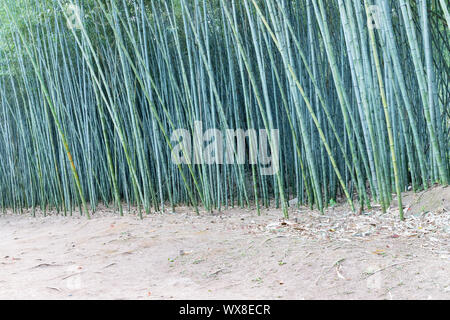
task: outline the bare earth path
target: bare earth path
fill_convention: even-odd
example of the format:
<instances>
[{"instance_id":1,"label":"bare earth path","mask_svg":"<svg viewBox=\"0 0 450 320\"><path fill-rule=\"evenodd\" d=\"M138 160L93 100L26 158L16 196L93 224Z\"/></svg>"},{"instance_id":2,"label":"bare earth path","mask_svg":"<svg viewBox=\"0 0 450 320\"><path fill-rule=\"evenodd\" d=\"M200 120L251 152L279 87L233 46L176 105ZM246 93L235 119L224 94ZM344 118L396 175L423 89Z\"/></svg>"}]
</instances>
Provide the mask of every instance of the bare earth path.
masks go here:
<instances>
[{"instance_id":1,"label":"bare earth path","mask_svg":"<svg viewBox=\"0 0 450 320\"><path fill-rule=\"evenodd\" d=\"M132 214L121 218L104 208L89 221L79 217L37 217L6 215L0 216L0 298L7 299L227 299L450 299L450 256L448 212L429 213L411 217L404 223L398 221L394 211L383 215L376 210L358 217L346 212L343 208L328 211L324 216L314 212L292 210L290 221L280 220L280 211L265 209L259 217L252 211L233 209L217 215L205 214L195 215L188 209L178 208L176 214L151 214L142 221Z\"/></svg>"}]
</instances>

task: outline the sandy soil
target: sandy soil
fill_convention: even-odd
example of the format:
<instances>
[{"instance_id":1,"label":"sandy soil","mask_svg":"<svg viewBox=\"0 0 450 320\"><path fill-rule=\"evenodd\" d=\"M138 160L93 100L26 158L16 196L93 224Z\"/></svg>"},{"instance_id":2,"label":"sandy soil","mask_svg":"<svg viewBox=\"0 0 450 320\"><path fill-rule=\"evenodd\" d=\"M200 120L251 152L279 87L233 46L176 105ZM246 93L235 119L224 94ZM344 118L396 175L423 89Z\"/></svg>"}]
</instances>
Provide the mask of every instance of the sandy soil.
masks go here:
<instances>
[{"instance_id":1,"label":"sandy soil","mask_svg":"<svg viewBox=\"0 0 450 320\"><path fill-rule=\"evenodd\" d=\"M189 208L178 208L176 214L151 214L141 221L133 214L120 218L109 209L103 208L89 221L82 217L31 217L27 214L16 216L9 214L0 216L0 299L7 299L299 299L450 299L450 225L448 199L449 188L437 188L424 195L406 195L406 204L409 209L407 222L398 221L395 207L384 215L375 208L358 217L350 213L345 206L332 207L323 215L303 208L291 210L290 220L280 219L281 213L275 209L265 209L260 217L252 210L233 209L215 215L202 213L198 217ZM422 202L433 198L432 213Z\"/></svg>"}]
</instances>

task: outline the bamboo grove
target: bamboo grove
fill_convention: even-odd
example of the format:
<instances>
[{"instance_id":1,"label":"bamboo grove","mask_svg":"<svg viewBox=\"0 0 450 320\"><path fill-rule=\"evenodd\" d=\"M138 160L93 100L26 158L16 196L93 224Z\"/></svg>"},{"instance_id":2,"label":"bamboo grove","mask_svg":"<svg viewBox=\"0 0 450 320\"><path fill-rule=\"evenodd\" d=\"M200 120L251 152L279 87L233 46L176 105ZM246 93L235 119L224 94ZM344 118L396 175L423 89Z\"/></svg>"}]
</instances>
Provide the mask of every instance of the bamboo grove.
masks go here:
<instances>
[{"instance_id":1,"label":"bamboo grove","mask_svg":"<svg viewBox=\"0 0 450 320\"><path fill-rule=\"evenodd\" d=\"M424 190L436 182L447 186L449 177L450 21L446 0L152 0L89 0L81 1L45 0L1 0L0 12L0 206L20 213L27 209L58 212L67 216L79 211L89 217L101 202L122 214L137 206L140 215L172 209L181 204L212 211L237 206L257 209L276 205L287 216L288 200L297 197L299 203L321 210L338 201L347 201L352 210L359 211L378 202L386 212L396 194L402 219L401 192ZM202 121L204 128L278 129L280 170L273 176L262 175L260 166L251 164L174 164L170 157L175 144L170 134L181 127L192 132L196 121ZM71 16L67 5L80 9L81 28L70 28Z\"/></svg>"}]
</instances>

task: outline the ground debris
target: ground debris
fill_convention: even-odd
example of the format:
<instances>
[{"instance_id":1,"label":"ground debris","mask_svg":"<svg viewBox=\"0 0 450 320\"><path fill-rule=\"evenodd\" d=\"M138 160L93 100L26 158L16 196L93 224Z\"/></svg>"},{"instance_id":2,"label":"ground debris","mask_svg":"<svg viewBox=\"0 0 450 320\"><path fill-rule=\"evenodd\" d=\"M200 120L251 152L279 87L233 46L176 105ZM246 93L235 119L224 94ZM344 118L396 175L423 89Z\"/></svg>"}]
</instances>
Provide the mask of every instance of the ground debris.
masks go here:
<instances>
[{"instance_id":1,"label":"ground debris","mask_svg":"<svg viewBox=\"0 0 450 320\"><path fill-rule=\"evenodd\" d=\"M450 214L444 210L426 211L419 215L405 214L406 218L403 222L399 219L398 208L389 208L386 213L382 213L380 206L373 206L372 209L360 215L355 215L344 206L339 206L327 210L326 215L316 211L310 211L301 208L293 213L290 220L281 219L276 222L268 223L263 229L268 233L289 233L301 238L315 240L338 240L343 241L366 240L376 238L395 239L404 238L419 238L438 245L446 244L450 239ZM407 203L406 208L411 205Z\"/></svg>"}]
</instances>

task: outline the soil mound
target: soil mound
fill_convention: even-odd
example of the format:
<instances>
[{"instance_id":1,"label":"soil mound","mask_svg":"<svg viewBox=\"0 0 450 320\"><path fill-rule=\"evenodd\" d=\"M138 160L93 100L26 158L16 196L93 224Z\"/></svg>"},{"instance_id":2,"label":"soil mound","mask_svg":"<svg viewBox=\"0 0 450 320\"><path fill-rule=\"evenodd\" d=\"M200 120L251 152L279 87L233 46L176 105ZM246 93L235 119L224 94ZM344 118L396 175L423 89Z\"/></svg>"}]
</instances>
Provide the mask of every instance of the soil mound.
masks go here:
<instances>
[{"instance_id":1,"label":"soil mound","mask_svg":"<svg viewBox=\"0 0 450 320\"><path fill-rule=\"evenodd\" d=\"M450 187L443 187L439 186L419 193L411 193L405 194L404 199L404 203L407 209L407 217L412 215L417 216L429 212L441 214L440 213L450 212Z\"/></svg>"}]
</instances>

